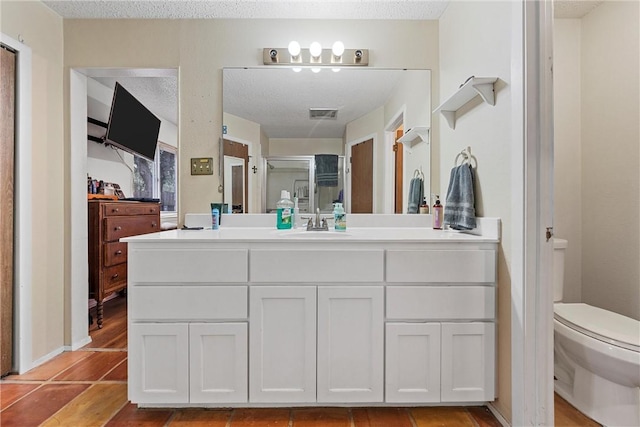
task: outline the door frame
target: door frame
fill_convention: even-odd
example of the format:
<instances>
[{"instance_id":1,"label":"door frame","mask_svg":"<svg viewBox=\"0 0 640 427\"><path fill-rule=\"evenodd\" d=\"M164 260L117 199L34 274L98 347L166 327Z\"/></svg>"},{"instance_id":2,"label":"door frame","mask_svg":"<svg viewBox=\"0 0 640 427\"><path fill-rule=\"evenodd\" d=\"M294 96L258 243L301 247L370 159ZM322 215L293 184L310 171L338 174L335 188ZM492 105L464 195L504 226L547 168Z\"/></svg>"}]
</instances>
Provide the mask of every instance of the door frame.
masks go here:
<instances>
[{"instance_id":1,"label":"door frame","mask_svg":"<svg viewBox=\"0 0 640 427\"><path fill-rule=\"evenodd\" d=\"M373 160L372 175L373 173L372 186L372 213L376 213L378 185L376 181L377 163L377 145L378 133L373 133L368 135L348 142L345 146L345 162L344 169L345 167L346 187L344 197L344 201L346 202L345 209L346 213L351 213L351 196L352 192L351 177L352 176L351 169L351 165L352 147L358 144L369 140L373 140Z\"/></svg>"},{"instance_id":2,"label":"door frame","mask_svg":"<svg viewBox=\"0 0 640 427\"><path fill-rule=\"evenodd\" d=\"M231 180L233 176L232 169L235 166L241 166L242 170L243 182L245 178L245 160L242 158L226 155L224 155L224 170L223 174L224 178L224 181L226 181L227 177ZM233 182L229 186L225 184L224 187L223 199L232 209L233 193ZM244 181L242 187L242 192L243 196L242 199L243 213L248 213L247 208L247 195L245 191L245 185ZM230 198L227 201L227 196Z\"/></svg>"},{"instance_id":3,"label":"door frame","mask_svg":"<svg viewBox=\"0 0 640 427\"><path fill-rule=\"evenodd\" d=\"M394 202L395 196L395 184L394 180L395 176L395 171L394 156L391 155L392 149L396 141L395 131L400 125L404 125L404 118L406 115L406 106L404 105L395 113L385 127L384 144L384 160L385 180L384 185L385 189L384 194L384 213L394 214L395 210ZM406 180L403 180L403 200L407 193ZM404 153L405 148L404 144L401 144ZM405 209L404 200L403 202L403 213Z\"/></svg>"},{"instance_id":4,"label":"door frame","mask_svg":"<svg viewBox=\"0 0 640 427\"><path fill-rule=\"evenodd\" d=\"M0 43L10 48L16 52L16 113L15 143L15 202L14 225L15 229L14 240L14 293L15 303L13 345L14 356L12 370L16 371L21 374L32 368L32 271L34 264L32 252L32 204L31 200L32 182L31 172L32 146L32 52L30 47L0 32Z\"/></svg>"},{"instance_id":5,"label":"door frame","mask_svg":"<svg viewBox=\"0 0 640 427\"><path fill-rule=\"evenodd\" d=\"M251 209L244 213L260 213L261 200L261 194L259 182L260 175L250 173L252 160L253 158L253 166L259 167L261 160L254 152L256 145L254 142L240 138L235 137L225 133L220 140L221 147L220 152L224 161L224 148L222 147L224 144L224 140L242 144L248 146L248 157L246 174L247 184L247 193L245 196L246 205ZM224 188L224 171L222 171L222 184ZM256 175L257 178L253 178L252 175ZM224 168L224 162L222 167Z\"/></svg>"},{"instance_id":6,"label":"door frame","mask_svg":"<svg viewBox=\"0 0 640 427\"><path fill-rule=\"evenodd\" d=\"M512 145L511 162L512 235L511 292L511 345L512 425L554 425L553 342L553 303L551 282L553 241L545 242L545 226L552 226L553 184L553 109L552 74L553 6L551 2L537 2L519 1L512 4L512 43L511 48L512 126L513 141L523 141Z\"/></svg>"}]
</instances>

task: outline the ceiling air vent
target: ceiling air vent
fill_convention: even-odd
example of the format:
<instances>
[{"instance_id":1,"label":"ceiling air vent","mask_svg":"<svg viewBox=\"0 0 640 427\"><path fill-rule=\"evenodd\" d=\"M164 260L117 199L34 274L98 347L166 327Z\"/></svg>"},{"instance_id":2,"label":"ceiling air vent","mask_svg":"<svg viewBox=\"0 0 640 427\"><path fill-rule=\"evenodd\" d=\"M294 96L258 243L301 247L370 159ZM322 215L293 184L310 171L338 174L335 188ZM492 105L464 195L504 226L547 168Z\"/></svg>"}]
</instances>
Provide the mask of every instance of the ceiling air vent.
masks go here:
<instances>
[{"instance_id":1,"label":"ceiling air vent","mask_svg":"<svg viewBox=\"0 0 640 427\"><path fill-rule=\"evenodd\" d=\"M310 108L309 113L309 118L313 120L328 119L337 119L338 110L330 108Z\"/></svg>"}]
</instances>

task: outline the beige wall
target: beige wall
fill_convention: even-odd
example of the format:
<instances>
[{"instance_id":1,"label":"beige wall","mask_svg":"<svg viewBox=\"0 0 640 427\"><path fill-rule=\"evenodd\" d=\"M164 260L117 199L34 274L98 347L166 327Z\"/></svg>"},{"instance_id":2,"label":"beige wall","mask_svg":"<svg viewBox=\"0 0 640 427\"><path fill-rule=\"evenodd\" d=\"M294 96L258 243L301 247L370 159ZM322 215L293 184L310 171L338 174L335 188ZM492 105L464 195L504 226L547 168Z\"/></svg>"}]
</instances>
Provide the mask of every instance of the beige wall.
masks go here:
<instances>
[{"instance_id":1,"label":"beige wall","mask_svg":"<svg viewBox=\"0 0 640 427\"><path fill-rule=\"evenodd\" d=\"M500 79L496 86L496 102L494 107L480 101L478 96L460 112L453 131L442 117L433 117L434 122L440 121L440 173L441 191L446 192L450 170L458 153L469 145L477 158L476 181L476 216L502 218L502 234L498 263L498 313L497 408L507 420L511 419L511 285L510 269L511 257L511 148L517 141L512 141L511 82L511 61L512 17L511 2L451 2L440 20L440 65L441 81L440 90L443 100L447 98L470 76L494 76Z\"/></svg>"},{"instance_id":2,"label":"beige wall","mask_svg":"<svg viewBox=\"0 0 640 427\"><path fill-rule=\"evenodd\" d=\"M640 149L640 134L638 126L640 90L638 17L640 13L638 2L605 2L582 19L558 20L554 23L555 197L555 235L569 240L566 262L564 301L583 301L640 320L640 229L639 225Z\"/></svg>"},{"instance_id":3,"label":"beige wall","mask_svg":"<svg viewBox=\"0 0 640 427\"><path fill-rule=\"evenodd\" d=\"M64 185L66 175L65 158L63 107L63 20L40 2L16 2L3 0L0 4L0 31L12 38L20 41L32 49L32 129L32 180L34 188L26 191L32 197L33 217L32 231L33 241L33 258L35 262L32 273L32 357L36 360L60 348L64 343L64 319L65 313L64 272L65 264L64 251L66 234L61 224L65 224Z\"/></svg>"},{"instance_id":4,"label":"beige wall","mask_svg":"<svg viewBox=\"0 0 640 427\"><path fill-rule=\"evenodd\" d=\"M582 131L582 297L585 302L640 320L640 130L639 126L640 108L640 35L639 31L640 3L636 1L613 1L604 3L582 19L581 91L582 95L581 111Z\"/></svg>"},{"instance_id":5,"label":"beige wall","mask_svg":"<svg viewBox=\"0 0 640 427\"><path fill-rule=\"evenodd\" d=\"M565 260L565 277L563 302L582 302L582 190L581 105L581 70L580 66L581 46L581 19L556 19L554 23L554 146L554 232L557 237L569 240L569 245Z\"/></svg>"},{"instance_id":6,"label":"beige wall","mask_svg":"<svg viewBox=\"0 0 640 427\"><path fill-rule=\"evenodd\" d=\"M316 39L326 46L339 38L348 46L361 46L371 49L370 66L438 69L437 44L438 22L426 21L337 21L314 20L303 21L285 20L180 20L168 21L146 20L66 20L65 25L65 67L180 67L180 188L180 216L187 212L206 212L210 201L220 200L217 175L205 178L189 176L187 165L190 157L214 157L214 164L218 156L217 141L221 129L222 67L261 65L262 48L269 46L286 46L293 36L305 45ZM437 82L437 70L431 76ZM416 48L417 39L420 47Z\"/></svg>"},{"instance_id":7,"label":"beige wall","mask_svg":"<svg viewBox=\"0 0 640 427\"><path fill-rule=\"evenodd\" d=\"M269 143L269 156L305 155L326 154L331 154L344 155L344 140L341 138L270 138Z\"/></svg>"}]
</instances>

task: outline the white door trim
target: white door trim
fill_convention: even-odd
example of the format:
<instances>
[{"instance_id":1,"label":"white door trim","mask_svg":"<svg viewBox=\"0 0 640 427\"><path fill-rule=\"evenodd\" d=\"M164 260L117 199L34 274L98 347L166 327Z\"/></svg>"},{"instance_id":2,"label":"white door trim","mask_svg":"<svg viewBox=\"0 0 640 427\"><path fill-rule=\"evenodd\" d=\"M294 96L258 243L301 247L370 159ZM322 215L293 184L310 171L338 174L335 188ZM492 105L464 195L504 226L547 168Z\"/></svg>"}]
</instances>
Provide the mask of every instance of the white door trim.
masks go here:
<instances>
[{"instance_id":1,"label":"white door trim","mask_svg":"<svg viewBox=\"0 0 640 427\"><path fill-rule=\"evenodd\" d=\"M13 344L14 350L13 365L12 369L21 374L32 368L32 270L34 265L32 251L32 179L31 175L32 165L32 53L30 48L24 44L0 32L0 42L17 52L16 77L16 102L15 175L15 211L14 216L15 224L14 249L15 253L14 276L14 290L15 304Z\"/></svg>"},{"instance_id":2,"label":"white door trim","mask_svg":"<svg viewBox=\"0 0 640 427\"><path fill-rule=\"evenodd\" d=\"M544 286L550 280L552 245L544 238L545 226L551 226L553 149L551 56L553 16L550 2L514 2L512 20L514 24L512 50L512 106L513 141L525 141L513 146L512 163L512 282L511 344L512 348L512 425L554 425L553 389L553 338L552 321L553 309L550 286Z\"/></svg>"}]
</instances>

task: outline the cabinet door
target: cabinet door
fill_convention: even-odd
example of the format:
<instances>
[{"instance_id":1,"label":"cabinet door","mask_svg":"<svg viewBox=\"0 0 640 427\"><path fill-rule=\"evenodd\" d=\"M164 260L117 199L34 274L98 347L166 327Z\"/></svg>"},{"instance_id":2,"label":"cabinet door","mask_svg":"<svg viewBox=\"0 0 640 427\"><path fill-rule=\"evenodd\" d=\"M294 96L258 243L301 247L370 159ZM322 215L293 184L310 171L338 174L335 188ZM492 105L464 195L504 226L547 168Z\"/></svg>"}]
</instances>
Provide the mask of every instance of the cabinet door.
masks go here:
<instances>
[{"instance_id":1,"label":"cabinet door","mask_svg":"<svg viewBox=\"0 0 640 427\"><path fill-rule=\"evenodd\" d=\"M383 302L384 296L383 287L336 287L318 287L318 402L383 402Z\"/></svg>"},{"instance_id":2,"label":"cabinet door","mask_svg":"<svg viewBox=\"0 0 640 427\"><path fill-rule=\"evenodd\" d=\"M493 401L495 397L495 323L442 323L441 336L442 353L441 396L443 402L488 401Z\"/></svg>"},{"instance_id":3,"label":"cabinet door","mask_svg":"<svg viewBox=\"0 0 640 427\"><path fill-rule=\"evenodd\" d=\"M219 402L232 403L238 403L247 402L248 354L247 323L193 323L189 325L190 345L190 403L215 403Z\"/></svg>"},{"instance_id":4,"label":"cabinet door","mask_svg":"<svg viewBox=\"0 0 640 427\"><path fill-rule=\"evenodd\" d=\"M257 286L250 288L250 381L250 402L270 403L287 402L315 402L316 398L316 288L312 286L302 287L265 287Z\"/></svg>"},{"instance_id":5,"label":"cabinet door","mask_svg":"<svg viewBox=\"0 0 640 427\"><path fill-rule=\"evenodd\" d=\"M128 378L129 399L132 403L143 404L176 403L187 403L189 399L189 389L188 324L152 324L132 323L129 332L129 349Z\"/></svg>"},{"instance_id":6,"label":"cabinet door","mask_svg":"<svg viewBox=\"0 0 640 427\"><path fill-rule=\"evenodd\" d=\"M407 403L412 402L440 402L440 323L386 323L386 359L385 398L387 402Z\"/></svg>"}]
</instances>

